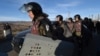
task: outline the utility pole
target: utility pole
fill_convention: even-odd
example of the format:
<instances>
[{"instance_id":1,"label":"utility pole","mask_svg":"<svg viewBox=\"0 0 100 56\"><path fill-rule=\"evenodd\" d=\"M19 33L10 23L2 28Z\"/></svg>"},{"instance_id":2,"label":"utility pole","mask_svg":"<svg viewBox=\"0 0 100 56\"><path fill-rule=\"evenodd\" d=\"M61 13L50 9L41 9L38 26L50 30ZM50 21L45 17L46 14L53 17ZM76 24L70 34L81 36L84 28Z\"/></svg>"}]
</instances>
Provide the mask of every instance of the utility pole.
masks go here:
<instances>
[{"instance_id":1,"label":"utility pole","mask_svg":"<svg viewBox=\"0 0 100 56\"><path fill-rule=\"evenodd\" d=\"M91 16L93 20L93 13Z\"/></svg>"},{"instance_id":2,"label":"utility pole","mask_svg":"<svg viewBox=\"0 0 100 56\"><path fill-rule=\"evenodd\" d=\"M70 11L68 11L68 19L70 16Z\"/></svg>"},{"instance_id":3,"label":"utility pole","mask_svg":"<svg viewBox=\"0 0 100 56\"><path fill-rule=\"evenodd\" d=\"M100 20L99 15L98 13L98 22Z\"/></svg>"},{"instance_id":4,"label":"utility pole","mask_svg":"<svg viewBox=\"0 0 100 56\"><path fill-rule=\"evenodd\" d=\"M90 19L90 14L89 17Z\"/></svg>"}]
</instances>

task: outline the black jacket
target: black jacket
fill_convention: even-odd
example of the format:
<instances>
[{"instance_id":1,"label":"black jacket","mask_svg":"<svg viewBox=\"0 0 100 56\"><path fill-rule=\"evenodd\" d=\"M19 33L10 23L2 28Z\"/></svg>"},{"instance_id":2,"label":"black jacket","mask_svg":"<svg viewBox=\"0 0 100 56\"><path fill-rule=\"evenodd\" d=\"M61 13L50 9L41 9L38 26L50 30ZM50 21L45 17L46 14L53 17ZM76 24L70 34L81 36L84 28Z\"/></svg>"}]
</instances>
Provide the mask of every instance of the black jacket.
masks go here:
<instances>
[{"instance_id":1,"label":"black jacket","mask_svg":"<svg viewBox=\"0 0 100 56\"><path fill-rule=\"evenodd\" d=\"M59 23L55 21L53 24L53 30L52 35L53 33L53 39L66 40L66 39L63 33L64 33L64 29L61 27Z\"/></svg>"},{"instance_id":2,"label":"black jacket","mask_svg":"<svg viewBox=\"0 0 100 56\"><path fill-rule=\"evenodd\" d=\"M93 37L92 33L86 28L82 25L82 32L81 33L82 37L76 36L75 33L74 33L73 37L74 35L73 42L74 40L75 50L75 54L74 52L75 55L72 55L75 56L76 55L77 56L96 56L96 47Z\"/></svg>"}]
</instances>

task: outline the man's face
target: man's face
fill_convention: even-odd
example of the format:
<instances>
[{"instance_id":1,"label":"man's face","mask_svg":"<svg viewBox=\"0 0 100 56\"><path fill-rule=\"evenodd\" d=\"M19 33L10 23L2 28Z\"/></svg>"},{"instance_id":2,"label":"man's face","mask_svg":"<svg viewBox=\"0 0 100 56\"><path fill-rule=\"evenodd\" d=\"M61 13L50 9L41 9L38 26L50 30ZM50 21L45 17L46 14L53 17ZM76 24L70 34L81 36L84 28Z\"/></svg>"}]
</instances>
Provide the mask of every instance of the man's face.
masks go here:
<instances>
[{"instance_id":1,"label":"man's face","mask_svg":"<svg viewBox=\"0 0 100 56\"><path fill-rule=\"evenodd\" d=\"M71 20L67 20L68 23L71 23Z\"/></svg>"},{"instance_id":2,"label":"man's face","mask_svg":"<svg viewBox=\"0 0 100 56\"><path fill-rule=\"evenodd\" d=\"M59 21L59 17L56 17L56 21Z\"/></svg>"},{"instance_id":3,"label":"man's face","mask_svg":"<svg viewBox=\"0 0 100 56\"><path fill-rule=\"evenodd\" d=\"M81 32L81 21L75 22L75 25L74 25L77 32Z\"/></svg>"},{"instance_id":4,"label":"man's face","mask_svg":"<svg viewBox=\"0 0 100 56\"><path fill-rule=\"evenodd\" d=\"M28 13L29 17L33 20L35 15L31 12L33 11L28 11Z\"/></svg>"},{"instance_id":5,"label":"man's face","mask_svg":"<svg viewBox=\"0 0 100 56\"><path fill-rule=\"evenodd\" d=\"M75 21L78 21L79 20L77 16L75 19Z\"/></svg>"}]
</instances>

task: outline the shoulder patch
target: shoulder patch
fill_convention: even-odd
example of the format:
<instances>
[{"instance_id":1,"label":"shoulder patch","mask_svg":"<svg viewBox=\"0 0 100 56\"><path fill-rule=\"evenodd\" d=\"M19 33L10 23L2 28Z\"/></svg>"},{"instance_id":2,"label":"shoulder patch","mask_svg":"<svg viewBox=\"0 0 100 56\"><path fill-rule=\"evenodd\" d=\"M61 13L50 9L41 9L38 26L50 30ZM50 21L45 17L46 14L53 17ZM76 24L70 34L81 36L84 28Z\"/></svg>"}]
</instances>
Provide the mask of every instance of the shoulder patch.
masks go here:
<instances>
[{"instance_id":1,"label":"shoulder patch","mask_svg":"<svg viewBox=\"0 0 100 56\"><path fill-rule=\"evenodd\" d=\"M49 31L49 25L46 25L46 30Z\"/></svg>"}]
</instances>

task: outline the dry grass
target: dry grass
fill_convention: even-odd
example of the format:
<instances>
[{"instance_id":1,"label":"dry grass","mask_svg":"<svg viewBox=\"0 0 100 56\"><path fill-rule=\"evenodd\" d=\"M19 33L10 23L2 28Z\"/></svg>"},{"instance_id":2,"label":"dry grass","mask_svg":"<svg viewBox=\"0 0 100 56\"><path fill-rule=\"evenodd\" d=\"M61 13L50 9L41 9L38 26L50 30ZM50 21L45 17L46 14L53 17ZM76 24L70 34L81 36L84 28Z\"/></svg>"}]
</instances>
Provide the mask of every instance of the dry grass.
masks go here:
<instances>
[{"instance_id":1,"label":"dry grass","mask_svg":"<svg viewBox=\"0 0 100 56\"><path fill-rule=\"evenodd\" d=\"M10 27L11 25L13 35L15 36L17 33L27 29L32 25L31 22L12 22L14 23L9 23ZM0 38L4 37L3 36L3 23L0 23Z\"/></svg>"}]
</instances>

